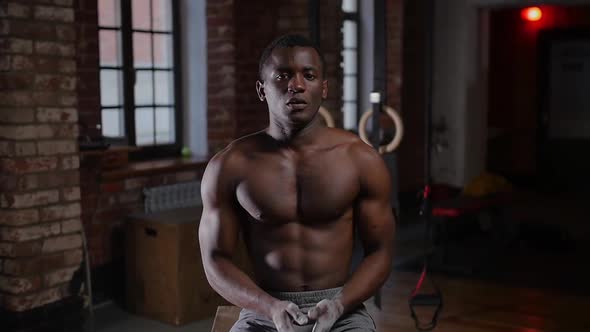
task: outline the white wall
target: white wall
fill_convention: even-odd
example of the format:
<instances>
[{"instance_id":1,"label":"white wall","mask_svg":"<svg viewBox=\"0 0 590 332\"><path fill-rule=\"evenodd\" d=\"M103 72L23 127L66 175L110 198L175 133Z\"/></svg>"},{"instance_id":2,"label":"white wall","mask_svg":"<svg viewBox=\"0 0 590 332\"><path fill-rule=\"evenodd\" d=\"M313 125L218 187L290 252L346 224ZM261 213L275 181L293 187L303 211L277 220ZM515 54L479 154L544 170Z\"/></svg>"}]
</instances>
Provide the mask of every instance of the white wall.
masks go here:
<instances>
[{"instance_id":1,"label":"white wall","mask_svg":"<svg viewBox=\"0 0 590 332\"><path fill-rule=\"evenodd\" d=\"M461 186L472 176L482 170L483 162L480 160L485 158L485 151L481 151L481 143L484 139L485 132L473 133L467 130L471 122L480 125L482 114L481 110L473 107L473 92L477 82L478 63L477 48L478 33L477 28L477 11L469 7L465 1L458 0L446 2L436 1L433 72L433 129L441 129L433 132L432 176L435 182L441 182ZM469 153L476 154L467 157Z\"/></svg>"},{"instance_id":2,"label":"white wall","mask_svg":"<svg viewBox=\"0 0 590 332\"><path fill-rule=\"evenodd\" d=\"M182 49L182 54L183 108L183 144L189 147L194 155L207 155L207 149L207 64L207 55L206 0L181 0L180 5Z\"/></svg>"},{"instance_id":3,"label":"white wall","mask_svg":"<svg viewBox=\"0 0 590 332\"><path fill-rule=\"evenodd\" d=\"M369 98L370 93L373 91L374 79L374 5L373 1L360 1L360 17L359 35L361 43L359 48L361 57L360 56L359 69L359 110L358 119L367 110L371 108L371 104Z\"/></svg>"},{"instance_id":4,"label":"white wall","mask_svg":"<svg viewBox=\"0 0 590 332\"><path fill-rule=\"evenodd\" d=\"M434 181L447 183L458 186L462 186L486 169L487 120L488 20L484 9L503 7L523 7L529 5L549 4L560 5L587 4L588 0L563 0L541 1L506 0L447 0L445 1L436 1L433 88L433 122L435 126L443 124L447 131L442 134L433 133L432 174Z\"/></svg>"}]
</instances>

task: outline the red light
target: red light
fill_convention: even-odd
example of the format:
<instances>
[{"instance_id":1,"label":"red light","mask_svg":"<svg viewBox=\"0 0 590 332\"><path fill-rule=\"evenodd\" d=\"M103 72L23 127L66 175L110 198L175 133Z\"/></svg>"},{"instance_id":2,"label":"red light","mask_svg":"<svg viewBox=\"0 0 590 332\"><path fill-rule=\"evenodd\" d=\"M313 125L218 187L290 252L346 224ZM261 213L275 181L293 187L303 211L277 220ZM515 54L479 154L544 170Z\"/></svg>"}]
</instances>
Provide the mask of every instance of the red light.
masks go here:
<instances>
[{"instance_id":1,"label":"red light","mask_svg":"<svg viewBox=\"0 0 590 332\"><path fill-rule=\"evenodd\" d=\"M523 9L521 13L523 19L531 22L538 21L542 18L542 12L540 8L538 7L530 7Z\"/></svg>"}]
</instances>

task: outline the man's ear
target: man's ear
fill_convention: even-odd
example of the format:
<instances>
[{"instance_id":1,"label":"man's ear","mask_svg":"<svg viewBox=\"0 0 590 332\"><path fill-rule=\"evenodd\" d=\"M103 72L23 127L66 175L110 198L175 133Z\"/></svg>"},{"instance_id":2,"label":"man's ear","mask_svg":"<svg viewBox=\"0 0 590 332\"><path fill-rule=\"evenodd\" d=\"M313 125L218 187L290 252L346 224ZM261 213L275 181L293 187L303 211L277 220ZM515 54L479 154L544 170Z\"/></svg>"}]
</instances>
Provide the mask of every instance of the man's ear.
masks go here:
<instances>
[{"instance_id":1,"label":"man's ear","mask_svg":"<svg viewBox=\"0 0 590 332\"><path fill-rule=\"evenodd\" d=\"M328 80L324 80L322 83L322 98L323 100L327 99L328 93Z\"/></svg>"},{"instance_id":2,"label":"man's ear","mask_svg":"<svg viewBox=\"0 0 590 332\"><path fill-rule=\"evenodd\" d=\"M258 80L256 82L256 89L258 96L261 101L264 101L265 99L264 84L262 81Z\"/></svg>"}]
</instances>

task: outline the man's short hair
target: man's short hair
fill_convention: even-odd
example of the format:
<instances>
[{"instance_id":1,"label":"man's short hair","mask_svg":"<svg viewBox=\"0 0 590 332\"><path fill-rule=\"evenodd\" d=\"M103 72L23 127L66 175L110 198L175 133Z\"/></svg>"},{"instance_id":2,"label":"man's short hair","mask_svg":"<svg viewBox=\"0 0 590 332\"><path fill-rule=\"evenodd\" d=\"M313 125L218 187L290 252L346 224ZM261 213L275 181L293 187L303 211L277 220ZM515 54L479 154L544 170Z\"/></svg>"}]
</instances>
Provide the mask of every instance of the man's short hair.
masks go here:
<instances>
[{"instance_id":1,"label":"man's short hair","mask_svg":"<svg viewBox=\"0 0 590 332\"><path fill-rule=\"evenodd\" d=\"M312 41L308 38L301 35L295 34L288 34L279 37L272 41L264 50L261 55L259 62L259 68L258 72L259 78L262 82L262 74L263 68L271 54L277 48L296 47L309 47L314 48L319 55L321 63L322 69L322 76L325 77L326 66L325 65L325 60L323 54L315 42Z\"/></svg>"}]
</instances>

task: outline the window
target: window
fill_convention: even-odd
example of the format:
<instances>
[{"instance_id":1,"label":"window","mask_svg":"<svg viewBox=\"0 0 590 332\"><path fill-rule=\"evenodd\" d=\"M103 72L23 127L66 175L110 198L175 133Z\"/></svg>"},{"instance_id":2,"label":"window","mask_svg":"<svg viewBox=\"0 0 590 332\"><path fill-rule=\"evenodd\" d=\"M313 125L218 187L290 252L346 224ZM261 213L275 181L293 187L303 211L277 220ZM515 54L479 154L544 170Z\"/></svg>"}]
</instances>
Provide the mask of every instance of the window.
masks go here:
<instances>
[{"instance_id":1,"label":"window","mask_svg":"<svg viewBox=\"0 0 590 332\"><path fill-rule=\"evenodd\" d=\"M343 109L342 111L344 116L343 123L345 129L351 130L355 130L357 127L359 103L358 98L358 57L358 33L359 27L358 0L342 0L343 22L342 30L343 38L343 44L342 57L343 61L341 65L343 69Z\"/></svg>"},{"instance_id":2,"label":"window","mask_svg":"<svg viewBox=\"0 0 590 332\"><path fill-rule=\"evenodd\" d=\"M178 151L182 137L180 123L181 109L178 67L180 62L178 51L178 5L176 0L98 0L100 83L101 93L100 97L102 129L103 136L110 140L124 144L144 147L144 151Z\"/></svg>"}]
</instances>

